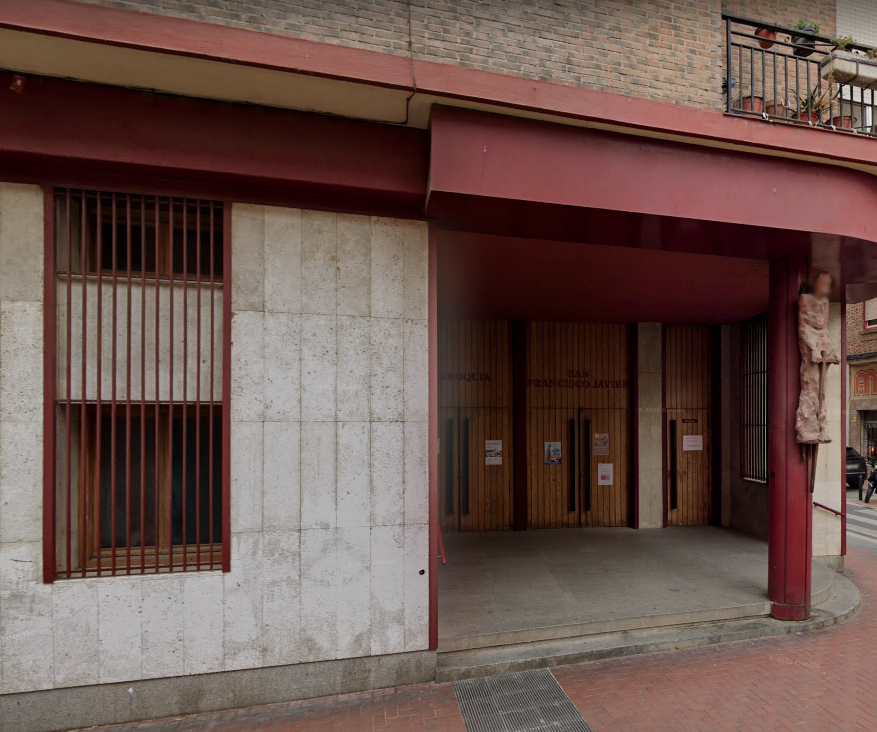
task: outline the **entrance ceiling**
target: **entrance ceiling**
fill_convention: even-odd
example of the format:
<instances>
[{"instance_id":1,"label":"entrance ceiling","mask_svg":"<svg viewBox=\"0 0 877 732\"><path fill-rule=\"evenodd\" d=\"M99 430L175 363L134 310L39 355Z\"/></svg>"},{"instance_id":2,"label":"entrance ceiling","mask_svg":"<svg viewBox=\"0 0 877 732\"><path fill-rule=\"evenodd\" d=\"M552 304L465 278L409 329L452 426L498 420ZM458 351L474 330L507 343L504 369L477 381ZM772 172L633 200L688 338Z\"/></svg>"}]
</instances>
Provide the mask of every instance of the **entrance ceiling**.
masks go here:
<instances>
[{"instance_id":1,"label":"entrance ceiling","mask_svg":"<svg viewBox=\"0 0 877 732\"><path fill-rule=\"evenodd\" d=\"M646 249L517 238L448 231L438 231L438 304L441 317L571 321L616 323L643 322L719 324L738 321L768 310L768 263L764 261Z\"/></svg>"}]
</instances>

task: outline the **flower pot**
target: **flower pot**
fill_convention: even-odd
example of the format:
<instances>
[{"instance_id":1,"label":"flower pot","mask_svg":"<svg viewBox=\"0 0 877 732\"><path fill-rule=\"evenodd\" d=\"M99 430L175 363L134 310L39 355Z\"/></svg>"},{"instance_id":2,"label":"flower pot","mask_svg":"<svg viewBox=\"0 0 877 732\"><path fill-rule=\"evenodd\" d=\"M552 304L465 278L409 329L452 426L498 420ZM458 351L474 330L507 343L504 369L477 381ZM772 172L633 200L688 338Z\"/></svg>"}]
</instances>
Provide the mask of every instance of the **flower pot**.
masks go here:
<instances>
[{"instance_id":1,"label":"flower pot","mask_svg":"<svg viewBox=\"0 0 877 732\"><path fill-rule=\"evenodd\" d=\"M815 31L808 29L800 29L796 31L797 35L793 36L791 40L794 46L793 55L800 57L809 57L815 50Z\"/></svg>"},{"instance_id":2,"label":"flower pot","mask_svg":"<svg viewBox=\"0 0 877 732\"><path fill-rule=\"evenodd\" d=\"M857 122L857 118L855 116L847 115L838 115L831 118L831 123L834 127L841 128L852 129Z\"/></svg>"},{"instance_id":3,"label":"flower pot","mask_svg":"<svg viewBox=\"0 0 877 732\"><path fill-rule=\"evenodd\" d=\"M755 35L760 39L764 39L757 42L762 49L769 49L774 45L774 41L776 38L776 32L765 28L759 28L755 31Z\"/></svg>"},{"instance_id":4,"label":"flower pot","mask_svg":"<svg viewBox=\"0 0 877 732\"><path fill-rule=\"evenodd\" d=\"M820 114L803 111L797 115L797 119L814 124L818 124L820 121Z\"/></svg>"},{"instance_id":5,"label":"flower pot","mask_svg":"<svg viewBox=\"0 0 877 732\"><path fill-rule=\"evenodd\" d=\"M740 100L740 108L744 111L748 111L760 113L764 111L764 101L761 96L754 95L750 96L744 97Z\"/></svg>"},{"instance_id":6,"label":"flower pot","mask_svg":"<svg viewBox=\"0 0 877 732\"><path fill-rule=\"evenodd\" d=\"M773 100L764 104L764 111L770 116L785 118L789 116L789 110L785 102L781 100Z\"/></svg>"},{"instance_id":7,"label":"flower pot","mask_svg":"<svg viewBox=\"0 0 877 732\"><path fill-rule=\"evenodd\" d=\"M821 78L840 84L849 84L860 88L869 89L877 89L877 60L864 55L835 49L820 61L819 65Z\"/></svg>"}]
</instances>

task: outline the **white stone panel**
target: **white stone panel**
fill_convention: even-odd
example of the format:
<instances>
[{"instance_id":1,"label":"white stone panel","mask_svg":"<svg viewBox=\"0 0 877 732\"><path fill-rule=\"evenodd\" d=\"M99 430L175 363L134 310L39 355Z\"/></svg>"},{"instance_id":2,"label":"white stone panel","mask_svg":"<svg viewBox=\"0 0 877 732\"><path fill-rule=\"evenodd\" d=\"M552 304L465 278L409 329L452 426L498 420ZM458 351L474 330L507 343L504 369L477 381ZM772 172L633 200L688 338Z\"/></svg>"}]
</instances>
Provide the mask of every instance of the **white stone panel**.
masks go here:
<instances>
[{"instance_id":1,"label":"white stone panel","mask_svg":"<svg viewBox=\"0 0 877 732\"><path fill-rule=\"evenodd\" d=\"M265 313L264 320L264 413L266 422L285 421L295 421L301 418L300 400L301 382L301 315L286 313Z\"/></svg>"},{"instance_id":2,"label":"white stone panel","mask_svg":"<svg viewBox=\"0 0 877 732\"><path fill-rule=\"evenodd\" d=\"M301 619L300 642L302 662L337 658L338 634L336 615L338 599L336 576L336 529L306 529L301 532Z\"/></svg>"},{"instance_id":3,"label":"white stone panel","mask_svg":"<svg viewBox=\"0 0 877 732\"><path fill-rule=\"evenodd\" d=\"M404 426L402 422L376 423L371 424L371 521L373 526L402 524L404 516L404 490L403 486L404 464Z\"/></svg>"},{"instance_id":4,"label":"white stone panel","mask_svg":"<svg viewBox=\"0 0 877 732\"><path fill-rule=\"evenodd\" d=\"M337 283L336 214L313 211L303 211L301 217L301 250L302 312L314 314L336 314Z\"/></svg>"},{"instance_id":5,"label":"white stone panel","mask_svg":"<svg viewBox=\"0 0 877 732\"><path fill-rule=\"evenodd\" d=\"M114 302L112 281L105 277L99 288L96 281L88 281L84 294L81 281L72 282L69 291L63 280L57 286L58 338L57 354L59 378L56 385L58 398L66 398L67 349L68 327L70 332L70 391L72 400L82 399L83 390L82 375L85 371L84 391L88 399L111 399L115 373L116 399L124 400L128 396L127 380L130 367L131 399L153 401L157 392L162 400L182 400L184 392L193 400L209 401L211 392L217 401L222 399L223 367L223 292L221 284L215 286L188 284L160 284L158 288L148 283L145 288L136 280L131 283L130 324L127 284L121 283ZM156 363L160 372L156 389ZM250 318L259 317L258 313L246 313ZM249 356L245 349L235 355ZM234 369L239 370L242 364L233 362ZM156 301L159 315L156 328ZM130 325L130 343L126 334ZM236 347L249 345L236 342ZM238 319L247 321L242 313Z\"/></svg>"},{"instance_id":6,"label":"white stone panel","mask_svg":"<svg viewBox=\"0 0 877 732\"><path fill-rule=\"evenodd\" d=\"M235 312L244 311L265 311L265 207L238 203L232 205L232 229L231 236L232 258L232 307Z\"/></svg>"},{"instance_id":7,"label":"white stone panel","mask_svg":"<svg viewBox=\"0 0 877 732\"><path fill-rule=\"evenodd\" d=\"M341 527L370 526L371 508L371 498L370 475L371 471L370 426L369 422L338 422L337 427L337 525Z\"/></svg>"},{"instance_id":8,"label":"white stone panel","mask_svg":"<svg viewBox=\"0 0 877 732\"><path fill-rule=\"evenodd\" d=\"M40 422L0 422L0 543L33 542L42 540L42 472L43 426Z\"/></svg>"},{"instance_id":9,"label":"white stone panel","mask_svg":"<svg viewBox=\"0 0 877 732\"><path fill-rule=\"evenodd\" d=\"M404 524L427 524L429 520L429 422L405 422L403 441L404 461L403 489L404 493Z\"/></svg>"},{"instance_id":10,"label":"white stone panel","mask_svg":"<svg viewBox=\"0 0 877 732\"><path fill-rule=\"evenodd\" d=\"M365 216L345 215L337 215L337 264L338 276L337 311L339 315L366 316L370 315L371 299L371 219Z\"/></svg>"},{"instance_id":11,"label":"white stone panel","mask_svg":"<svg viewBox=\"0 0 877 732\"><path fill-rule=\"evenodd\" d=\"M429 634L429 528L427 524L404 526L404 639L406 651L422 650L428 648Z\"/></svg>"},{"instance_id":12,"label":"white stone panel","mask_svg":"<svg viewBox=\"0 0 877 732\"><path fill-rule=\"evenodd\" d=\"M337 647L337 658L344 658L371 655L371 584L370 579L371 529L367 526L341 528L337 529L336 560L336 578L338 595L337 626L338 630Z\"/></svg>"},{"instance_id":13,"label":"white stone panel","mask_svg":"<svg viewBox=\"0 0 877 732\"><path fill-rule=\"evenodd\" d=\"M142 678L158 678L183 675L185 669L184 634L183 577L160 576L143 578L141 585L142 605Z\"/></svg>"},{"instance_id":14,"label":"white stone panel","mask_svg":"<svg viewBox=\"0 0 877 732\"><path fill-rule=\"evenodd\" d=\"M405 236L408 223L397 220L372 218L371 277L371 317L392 318L400 318L404 316L404 266Z\"/></svg>"},{"instance_id":15,"label":"white stone panel","mask_svg":"<svg viewBox=\"0 0 877 732\"><path fill-rule=\"evenodd\" d=\"M265 253L265 308L267 312L301 313L301 295L301 210L266 207L264 217Z\"/></svg>"},{"instance_id":16,"label":"white stone panel","mask_svg":"<svg viewBox=\"0 0 877 732\"><path fill-rule=\"evenodd\" d=\"M262 659L262 532L231 534L231 572L224 574L224 669L229 670L260 667Z\"/></svg>"},{"instance_id":17,"label":"white stone panel","mask_svg":"<svg viewBox=\"0 0 877 732\"><path fill-rule=\"evenodd\" d=\"M262 531L263 505L263 424L259 422L232 422L231 429L230 481L231 485L231 529L232 533Z\"/></svg>"},{"instance_id":18,"label":"white stone panel","mask_svg":"<svg viewBox=\"0 0 877 732\"><path fill-rule=\"evenodd\" d=\"M428 320L428 227L425 222L411 221L401 222L402 235L404 240L404 317L412 319Z\"/></svg>"},{"instance_id":19,"label":"white stone panel","mask_svg":"<svg viewBox=\"0 0 877 732\"><path fill-rule=\"evenodd\" d=\"M55 687L72 687L99 683L98 653L99 646L98 631L98 582L90 580L58 581L52 587L53 614L54 682Z\"/></svg>"},{"instance_id":20,"label":"white stone panel","mask_svg":"<svg viewBox=\"0 0 877 732\"><path fill-rule=\"evenodd\" d=\"M306 421L334 421L336 414L336 316L324 315L301 315L301 420Z\"/></svg>"},{"instance_id":21,"label":"white stone panel","mask_svg":"<svg viewBox=\"0 0 877 732\"><path fill-rule=\"evenodd\" d=\"M429 381L428 320L405 320L403 325L404 349L404 420L409 421L428 421L429 399Z\"/></svg>"},{"instance_id":22,"label":"white stone panel","mask_svg":"<svg viewBox=\"0 0 877 732\"><path fill-rule=\"evenodd\" d=\"M304 422L301 426L301 528L333 528L336 524L336 424L332 422Z\"/></svg>"},{"instance_id":23,"label":"white stone panel","mask_svg":"<svg viewBox=\"0 0 877 732\"><path fill-rule=\"evenodd\" d=\"M294 530L299 529L301 522L301 431L299 422L265 422L264 427L263 510L263 527L265 531Z\"/></svg>"},{"instance_id":24,"label":"white stone panel","mask_svg":"<svg viewBox=\"0 0 877 732\"><path fill-rule=\"evenodd\" d=\"M26 543L0 543L0 591L16 591L27 592L32 585L42 581L42 542L28 542Z\"/></svg>"},{"instance_id":25,"label":"white stone panel","mask_svg":"<svg viewBox=\"0 0 877 732\"><path fill-rule=\"evenodd\" d=\"M189 674L209 673L222 670L224 666L224 574L214 571L207 573L197 573L187 574L182 581L182 609L183 619L184 673Z\"/></svg>"},{"instance_id":26,"label":"white stone panel","mask_svg":"<svg viewBox=\"0 0 877 732\"><path fill-rule=\"evenodd\" d=\"M336 418L340 421L368 421L370 417L371 357L371 319L364 317L338 316L337 321L337 391Z\"/></svg>"},{"instance_id":27,"label":"white stone panel","mask_svg":"<svg viewBox=\"0 0 877 732\"><path fill-rule=\"evenodd\" d=\"M34 584L28 587L10 591L0 591L0 651L3 655L0 667L0 693L11 693L50 688L53 684L52 591L49 585Z\"/></svg>"},{"instance_id":28,"label":"white stone panel","mask_svg":"<svg viewBox=\"0 0 877 732\"><path fill-rule=\"evenodd\" d=\"M265 358L264 341L264 315L260 312L234 312L232 316L231 330L232 334L231 361L231 420L236 421L261 421L264 417Z\"/></svg>"},{"instance_id":29,"label":"white stone panel","mask_svg":"<svg viewBox=\"0 0 877 732\"><path fill-rule=\"evenodd\" d=\"M403 351L403 321L398 319L372 318L371 323L371 417L372 421L401 421L404 416L404 374Z\"/></svg>"},{"instance_id":30,"label":"white stone panel","mask_svg":"<svg viewBox=\"0 0 877 732\"><path fill-rule=\"evenodd\" d=\"M402 652L405 647L404 618L404 539L402 526L374 526L371 531L371 556L372 562L371 595L371 652L376 655Z\"/></svg>"},{"instance_id":31,"label":"white stone panel","mask_svg":"<svg viewBox=\"0 0 877 732\"><path fill-rule=\"evenodd\" d=\"M103 578L98 586L99 660L99 683L108 683L140 679L141 675L142 645L142 612L141 579L137 578Z\"/></svg>"},{"instance_id":32,"label":"white stone panel","mask_svg":"<svg viewBox=\"0 0 877 732\"><path fill-rule=\"evenodd\" d=\"M43 394L43 309L42 303L28 302L4 302L0 303L0 421L13 422L38 422L42 420ZM9 277L9 273L1 273L4 279Z\"/></svg>"},{"instance_id":33,"label":"white stone panel","mask_svg":"<svg viewBox=\"0 0 877 732\"><path fill-rule=\"evenodd\" d=\"M300 659L300 646L299 642L301 605L300 589L301 585L300 562L300 533L296 531L266 531L263 536L263 606L262 623L263 665L275 665L297 663Z\"/></svg>"},{"instance_id":34,"label":"white stone panel","mask_svg":"<svg viewBox=\"0 0 877 732\"><path fill-rule=\"evenodd\" d=\"M34 301L42 299L44 243L44 197L42 189L37 186L0 183L0 301Z\"/></svg>"},{"instance_id":35,"label":"white stone panel","mask_svg":"<svg viewBox=\"0 0 877 732\"><path fill-rule=\"evenodd\" d=\"M637 361L639 469L639 473L639 528L661 528L663 524L662 461L662 443L663 405L661 346L662 340L662 326L658 323L639 323L637 327Z\"/></svg>"}]
</instances>

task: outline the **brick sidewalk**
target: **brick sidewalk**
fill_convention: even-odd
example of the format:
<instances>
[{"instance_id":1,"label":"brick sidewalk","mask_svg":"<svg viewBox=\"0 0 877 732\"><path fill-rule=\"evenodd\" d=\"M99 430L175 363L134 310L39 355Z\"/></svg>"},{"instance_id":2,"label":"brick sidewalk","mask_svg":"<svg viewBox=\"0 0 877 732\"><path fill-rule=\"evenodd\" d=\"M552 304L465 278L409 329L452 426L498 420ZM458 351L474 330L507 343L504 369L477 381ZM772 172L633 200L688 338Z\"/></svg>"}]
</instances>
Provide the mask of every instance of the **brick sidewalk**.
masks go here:
<instances>
[{"instance_id":1,"label":"brick sidewalk","mask_svg":"<svg viewBox=\"0 0 877 732\"><path fill-rule=\"evenodd\" d=\"M614 732L768 732L786 730L836 732L877 729L877 645L872 640L871 615L877 605L877 555L850 548L847 573L860 589L863 604L852 621L820 631L554 668L553 673L595 732L607 730ZM422 684L408 687L105 728L106 732L332 732L344 730L466 732L451 684Z\"/></svg>"}]
</instances>

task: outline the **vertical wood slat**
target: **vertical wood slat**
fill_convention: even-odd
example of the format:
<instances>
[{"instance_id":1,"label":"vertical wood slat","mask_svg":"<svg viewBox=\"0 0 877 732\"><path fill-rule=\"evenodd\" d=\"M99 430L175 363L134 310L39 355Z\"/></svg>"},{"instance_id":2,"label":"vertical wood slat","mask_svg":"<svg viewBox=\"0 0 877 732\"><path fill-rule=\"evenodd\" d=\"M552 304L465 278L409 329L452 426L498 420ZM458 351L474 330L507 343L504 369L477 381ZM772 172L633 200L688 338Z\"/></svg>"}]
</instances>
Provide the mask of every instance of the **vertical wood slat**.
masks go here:
<instances>
[{"instance_id":1,"label":"vertical wood slat","mask_svg":"<svg viewBox=\"0 0 877 732\"><path fill-rule=\"evenodd\" d=\"M513 512L512 376L511 327L510 321L440 320L438 326L440 450L439 473L440 524L443 531L459 531L506 530L512 528ZM452 422L457 445L468 420L469 514L464 514L459 509L461 487L459 477L461 455L448 453L448 425ZM485 465L485 444L487 440L503 440L503 465ZM452 514L447 513L446 506L449 499L455 509Z\"/></svg>"},{"instance_id":2,"label":"vertical wood slat","mask_svg":"<svg viewBox=\"0 0 877 732\"><path fill-rule=\"evenodd\" d=\"M676 420L678 439L675 452L678 463L678 508L668 507L668 525L701 525L709 523L712 509L711 483L712 479L711 409L712 381L712 345L710 329L706 326L665 326L665 362L664 367L665 389L664 403L665 411L665 430L669 430L670 420ZM702 435L703 451L683 451L684 436ZM670 490L672 456L667 455L664 491ZM666 450L673 449L669 439Z\"/></svg>"}]
</instances>

